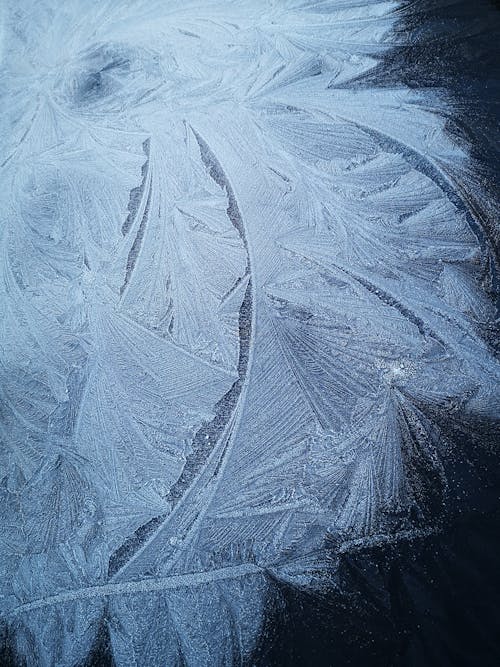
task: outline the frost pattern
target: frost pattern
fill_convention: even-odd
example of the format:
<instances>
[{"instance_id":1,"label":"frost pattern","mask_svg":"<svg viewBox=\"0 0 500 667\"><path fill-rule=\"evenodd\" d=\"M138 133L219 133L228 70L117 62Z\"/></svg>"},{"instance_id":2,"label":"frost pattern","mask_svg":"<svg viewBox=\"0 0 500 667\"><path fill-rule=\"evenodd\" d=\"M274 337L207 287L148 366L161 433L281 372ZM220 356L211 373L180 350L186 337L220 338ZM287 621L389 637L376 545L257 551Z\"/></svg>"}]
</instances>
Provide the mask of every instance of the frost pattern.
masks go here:
<instances>
[{"instance_id":1,"label":"frost pattern","mask_svg":"<svg viewBox=\"0 0 500 667\"><path fill-rule=\"evenodd\" d=\"M391 44L399 3L364 0L187 2L19 2L4 12L2 171L1 356L2 464L2 605L19 657L31 665L78 665L87 660L103 622L108 628L115 665L234 665L250 655L258 636L273 578L313 587L326 567L335 570L335 554L365 542L431 530L449 484L445 463L450 446L434 417L438 412L466 422L475 416L494 417L499 368L483 334L494 313L482 285L491 260L480 217L472 217L470 202L476 188L466 152L445 133L446 103L438 94L358 85Z\"/></svg>"}]
</instances>

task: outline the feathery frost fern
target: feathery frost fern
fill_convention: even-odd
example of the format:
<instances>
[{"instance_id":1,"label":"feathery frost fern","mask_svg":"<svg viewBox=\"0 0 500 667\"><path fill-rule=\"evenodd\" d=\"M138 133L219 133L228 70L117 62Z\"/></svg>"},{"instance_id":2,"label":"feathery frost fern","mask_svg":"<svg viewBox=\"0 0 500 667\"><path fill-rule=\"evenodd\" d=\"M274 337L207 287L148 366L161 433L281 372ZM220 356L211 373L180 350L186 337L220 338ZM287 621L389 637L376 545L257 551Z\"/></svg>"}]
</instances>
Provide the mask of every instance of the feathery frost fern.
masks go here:
<instances>
[{"instance_id":1,"label":"feathery frost fern","mask_svg":"<svg viewBox=\"0 0 500 667\"><path fill-rule=\"evenodd\" d=\"M13 2L4 12L2 88L4 92L1 291L2 519L2 608L18 657L29 665L73 666L85 663L105 622L115 665L235 665L252 654L273 580L282 579L303 587L320 586L323 573L335 578L335 553L356 543L434 529L449 484L445 462L450 446L432 415L438 411L466 423L468 416L494 414L494 386L500 371L481 332L493 313L482 283L489 261L487 241L464 196L478 189L467 153L444 131L449 110L442 94L363 84L394 41L399 2L362 0L194 1Z\"/></svg>"}]
</instances>

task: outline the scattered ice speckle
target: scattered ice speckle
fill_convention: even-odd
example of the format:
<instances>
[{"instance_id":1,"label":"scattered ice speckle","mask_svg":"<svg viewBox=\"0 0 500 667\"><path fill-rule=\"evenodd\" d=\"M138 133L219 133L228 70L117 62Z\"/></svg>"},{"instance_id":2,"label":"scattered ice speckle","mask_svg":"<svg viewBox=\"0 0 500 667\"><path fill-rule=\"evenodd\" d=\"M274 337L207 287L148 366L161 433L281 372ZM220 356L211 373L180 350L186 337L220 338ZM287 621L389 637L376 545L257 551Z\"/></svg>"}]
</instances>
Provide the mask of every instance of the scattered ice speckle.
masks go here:
<instances>
[{"instance_id":1,"label":"scattered ice speckle","mask_svg":"<svg viewBox=\"0 0 500 667\"><path fill-rule=\"evenodd\" d=\"M433 533L449 484L445 463L449 450L438 415L460 414L465 432L476 415L494 419L500 368L480 326L493 320L493 307L484 287L490 264L488 245L449 169L467 169L469 156L446 129L446 102L435 92L366 84L395 39L398 3L370 0L193 2L24 0L5 10L2 82L7 113L2 123L2 255L0 263L0 300L3 316L0 375L4 447L1 452L2 534L0 556L7 566L0 593L19 659L33 665L68 667L86 662L105 617L115 665L233 665L249 658L257 643L273 578L309 588L325 568L335 569L327 541L341 553L370 544Z\"/></svg>"}]
</instances>

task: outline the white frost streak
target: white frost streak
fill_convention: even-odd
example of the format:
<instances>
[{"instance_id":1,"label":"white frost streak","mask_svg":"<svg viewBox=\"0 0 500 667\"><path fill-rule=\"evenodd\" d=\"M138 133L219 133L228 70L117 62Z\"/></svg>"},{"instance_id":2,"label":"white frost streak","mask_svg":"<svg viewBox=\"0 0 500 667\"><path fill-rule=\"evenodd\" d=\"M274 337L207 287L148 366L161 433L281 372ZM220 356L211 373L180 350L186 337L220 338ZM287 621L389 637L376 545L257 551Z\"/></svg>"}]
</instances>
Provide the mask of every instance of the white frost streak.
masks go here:
<instances>
[{"instance_id":1,"label":"white frost streak","mask_svg":"<svg viewBox=\"0 0 500 667\"><path fill-rule=\"evenodd\" d=\"M5 563L1 595L4 611L12 613L16 649L29 665L76 665L90 654L105 612L115 665L230 665L251 654L261 625L269 582L263 572L305 585L322 565L325 536L333 537L344 551L383 535L386 540L433 531L432 520L447 490L446 452L435 414L492 417L499 370L478 330L493 314L480 285L487 259L483 240L472 231L470 215L446 174L467 166L467 157L445 133L441 99L400 88L366 88L352 83L375 66L391 42L398 3L354 0L158 2L148 0L53 3L24 1L4 12L2 82L6 111L2 126L2 251L0 266L2 341L0 361L2 460L0 559Z\"/></svg>"}]
</instances>

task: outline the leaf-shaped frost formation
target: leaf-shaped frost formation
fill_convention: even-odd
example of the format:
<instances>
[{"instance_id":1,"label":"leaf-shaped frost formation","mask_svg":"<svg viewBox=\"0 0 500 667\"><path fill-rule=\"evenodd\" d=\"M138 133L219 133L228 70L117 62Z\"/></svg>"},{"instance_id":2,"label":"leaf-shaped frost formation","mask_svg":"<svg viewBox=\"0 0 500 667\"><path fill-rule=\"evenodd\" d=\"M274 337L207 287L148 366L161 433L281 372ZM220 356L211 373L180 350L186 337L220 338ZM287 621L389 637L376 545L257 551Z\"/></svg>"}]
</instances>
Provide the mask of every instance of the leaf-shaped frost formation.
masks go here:
<instances>
[{"instance_id":1,"label":"leaf-shaped frost formation","mask_svg":"<svg viewBox=\"0 0 500 667\"><path fill-rule=\"evenodd\" d=\"M6 9L2 75L7 110L2 133L2 216L0 393L2 424L0 557L5 564L0 597L16 656L27 664L69 666L86 664L106 634L115 665L235 665L251 658L277 578L310 589L327 573L332 581L340 552L436 530L451 496L454 472L465 458L453 442L453 428L469 437L471 422L495 419L498 367L492 349L494 310L485 286L492 268L490 215L467 145L455 141L445 124L449 105L437 92L377 85L384 54L396 41L400 3L366 0L222 2L70 3L64 8L47 0Z\"/></svg>"}]
</instances>

